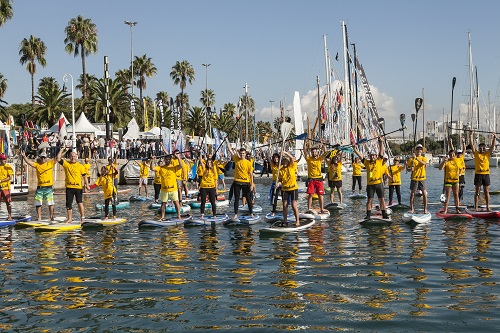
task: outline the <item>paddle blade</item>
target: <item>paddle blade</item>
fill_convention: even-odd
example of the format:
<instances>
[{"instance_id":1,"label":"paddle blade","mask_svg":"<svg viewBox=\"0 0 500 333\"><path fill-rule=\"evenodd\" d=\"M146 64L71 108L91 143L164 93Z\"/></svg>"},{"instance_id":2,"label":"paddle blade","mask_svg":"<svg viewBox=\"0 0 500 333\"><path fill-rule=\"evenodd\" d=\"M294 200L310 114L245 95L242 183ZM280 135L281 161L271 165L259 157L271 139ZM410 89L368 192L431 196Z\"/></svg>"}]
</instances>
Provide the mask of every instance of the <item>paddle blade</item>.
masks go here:
<instances>
[{"instance_id":1,"label":"paddle blade","mask_svg":"<svg viewBox=\"0 0 500 333\"><path fill-rule=\"evenodd\" d=\"M281 124L281 131L282 139L285 140L287 139L293 128L293 126L291 123L285 122Z\"/></svg>"},{"instance_id":2,"label":"paddle blade","mask_svg":"<svg viewBox=\"0 0 500 333\"><path fill-rule=\"evenodd\" d=\"M456 77L453 77L452 82L452 91L454 89L456 82Z\"/></svg>"},{"instance_id":3,"label":"paddle blade","mask_svg":"<svg viewBox=\"0 0 500 333\"><path fill-rule=\"evenodd\" d=\"M405 121L406 117L405 114L401 114L400 117L400 122L402 127L406 126L405 125Z\"/></svg>"},{"instance_id":4,"label":"paddle blade","mask_svg":"<svg viewBox=\"0 0 500 333\"><path fill-rule=\"evenodd\" d=\"M411 116L412 122L415 122L416 115L412 113Z\"/></svg>"},{"instance_id":5,"label":"paddle blade","mask_svg":"<svg viewBox=\"0 0 500 333\"><path fill-rule=\"evenodd\" d=\"M296 136L295 139L298 140L303 140L307 139L307 133L303 133L301 134Z\"/></svg>"},{"instance_id":6,"label":"paddle blade","mask_svg":"<svg viewBox=\"0 0 500 333\"><path fill-rule=\"evenodd\" d=\"M419 110L420 109L423 102L423 99L421 98L416 98L415 101L415 108L417 115Z\"/></svg>"}]
</instances>

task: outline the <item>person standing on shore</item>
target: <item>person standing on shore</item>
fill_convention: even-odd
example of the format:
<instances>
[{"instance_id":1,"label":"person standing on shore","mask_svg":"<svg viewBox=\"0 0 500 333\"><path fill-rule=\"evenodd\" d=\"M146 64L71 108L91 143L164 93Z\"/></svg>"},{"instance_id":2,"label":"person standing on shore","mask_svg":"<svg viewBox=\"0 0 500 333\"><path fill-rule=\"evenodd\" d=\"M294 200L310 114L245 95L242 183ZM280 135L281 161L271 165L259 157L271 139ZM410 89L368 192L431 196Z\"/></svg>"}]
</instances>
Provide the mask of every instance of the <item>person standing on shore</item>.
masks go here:
<instances>
[{"instance_id":1,"label":"person standing on shore","mask_svg":"<svg viewBox=\"0 0 500 333\"><path fill-rule=\"evenodd\" d=\"M410 213L414 213L414 205L415 193L417 189L422 191L423 202L424 206L424 213L428 213L428 200L426 188L426 168L428 164L428 159L422 155L423 151L423 146L419 143L415 148L413 155L407 162L406 166L408 171L411 171L410 194Z\"/></svg>"},{"instance_id":2,"label":"person standing on shore","mask_svg":"<svg viewBox=\"0 0 500 333\"><path fill-rule=\"evenodd\" d=\"M476 212L478 209L478 201L481 189L482 186L485 198L486 207L486 211L491 211L490 206L490 201L489 186L491 182L490 177L490 169L489 160L493 151L495 147L496 141L496 136L494 133L492 136L492 140L490 146L488 150L486 150L486 144L483 142L479 144L477 151L473 143L472 132L470 130L469 137L469 141L471 144L471 149L474 155L475 169L474 183L475 189L474 204Z\"/></svg>"},{"instance_id":3,"label":"person standing on shore","mask_svg":"<svg viewBox=\"0 0 500 333\"><path fill-rule=\"evenodd\" d=\"M11 181L14 174L12 167L6 163L7 157L5 154L1 153L0 156L0 202L2 201L6 203L8 215L7 219L12 221L12 213L11 202L12 200L10 192Z\"/></svg>"},{"instance_id":4,"label":"person standing on shore","mask_svg":"<svg viewBox=\"0 0 500 333\"><path fill-rule=\"evenodd\" d=\"M57 159L57 155L51 159L47 159L47 154L40 154L36 161L34 162L27 158L25 152L21 150L21 155L24 159L25 163L36 170L37 178L37 188L35 192L34 201L38 221L41 221L42 217L41 206L42 208L43 201L46 201L49 212L49 220L54 221L54 207L53 184L53 169Z\"/></svg>"},{"instance_id":5,"label":"person standing on shore","mask_svg":"<svg viewBox=\"0 0 500 333\"><path fill-rule=\"evenodd\" d=\"M69 153L69 161L62 159L62 154L63 154L70 149L64 147L59 153L57 157L57 162L61 164L65 173L66 195L67 223L72 223L72 207L73 199L76 199L82 223L84 222L85 214L84 216L83 193L83 182L85 185L85 189L88 190L89 186L83 165L77 161L78 155L74 150Z\"/></svg>"}]
</instances>

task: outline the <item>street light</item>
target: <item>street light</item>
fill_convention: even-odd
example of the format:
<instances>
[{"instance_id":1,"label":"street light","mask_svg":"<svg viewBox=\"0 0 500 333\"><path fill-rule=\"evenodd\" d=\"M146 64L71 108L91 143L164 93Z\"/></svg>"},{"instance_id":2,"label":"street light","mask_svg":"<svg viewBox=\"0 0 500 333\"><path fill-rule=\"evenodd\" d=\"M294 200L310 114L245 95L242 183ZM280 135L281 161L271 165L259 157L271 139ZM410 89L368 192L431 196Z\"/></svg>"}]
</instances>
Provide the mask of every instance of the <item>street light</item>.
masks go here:
<instances>
[{"instance_id":1,"label":"street light","mask_svg":"<svg viewBox=\"0 0 500 333\"><path fill-rule=\"evenodd\" d=\"M63 82L68 82L68 75L71 79L71 93L72 113L72 149L76 149L76 143L75 124L75 116L74 97L74 89L73 78L71 74L70 74L65 73L63 77Z\"/></svg>"},{"instance_id":2,"label":"street light","mask_svg":"<svg viewBox=\"0 0 500 333\"><path fill-rule=\"evenodd\" d=\"M131 88L132 98L134 95L134 80L133 61L133 53L132 34L132 27L136 25L138 23L136 22L126 21L125 19L124 23L130 26L130 42L131 60Z\"/></svg>"},{"instance_id":3,"label":"street light","mask_svg":"<svg viewBox=\"0 0 500 333\"><path fill-rule=\"evenodd\" d=\"M207 123L208 109L209 105L208 92L208 67L212 64L202 64L206 69L206 80L205 101L205 133L204 135L206 136Z\"/></svg>"}]
</instances>

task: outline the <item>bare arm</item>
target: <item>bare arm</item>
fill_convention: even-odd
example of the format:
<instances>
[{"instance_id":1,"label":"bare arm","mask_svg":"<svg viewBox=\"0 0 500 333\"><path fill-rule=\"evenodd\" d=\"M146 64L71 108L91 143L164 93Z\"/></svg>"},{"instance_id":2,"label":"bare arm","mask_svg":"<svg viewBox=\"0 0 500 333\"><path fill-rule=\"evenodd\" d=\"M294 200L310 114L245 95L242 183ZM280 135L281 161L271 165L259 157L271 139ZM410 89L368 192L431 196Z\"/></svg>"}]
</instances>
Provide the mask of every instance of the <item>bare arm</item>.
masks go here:
<instances>
[{"instance_id":1,"label":"bare arm","mask_svg":"<svg viewBox=\"0 0 500 333\"><path fill-rule=\"evenodd\" d=\"M56 162L60 163L63 153L67 152L67 148L65 147L64 147L60 149L57 156L56 157Z\"/></svg>"},{"instance_id":2,"label":"bare arm","mask_svg":"<svg viewBox=\"0 0 500 333\"><path fill-rule=\"evenodd\" d=\"M23 159L29 166L34 167L34 166L33 162L29 160L26 156L24 151L21 151L21 155L23 158Z\"/></svg>"},{"instance_id":3,"label":"bare arm","mask_svg":"<svg viewBox=\"0 0 500 333\"><path fill-rule=\"evenodd\" d=\"M473 145L472 135L472 131L470 131L469 136L469 140L471 147L472 153L475 154L476 150L474 144Z\"/></svg>"},{"instance_id":4,"label":"bare arm","mask_svg":"<svg viewBox=\"0 0 500 333\"><path fill-rule=\"evenodd\" d=\"M363 157L357 148L357 146L354 146L353 149L354 152L362 161Z\"/></svg>"},{"instance_id":5,"label":"bare arm","mask_svg":"<svg viewBox=\"0 0 500 333\"><path fill-rule=\"evenodd\" d=\"M489 150L490 155L493 151L495 147L496 141L496 134L493 134L492 136L492 140Z\"/></svg>"}]
</instances>

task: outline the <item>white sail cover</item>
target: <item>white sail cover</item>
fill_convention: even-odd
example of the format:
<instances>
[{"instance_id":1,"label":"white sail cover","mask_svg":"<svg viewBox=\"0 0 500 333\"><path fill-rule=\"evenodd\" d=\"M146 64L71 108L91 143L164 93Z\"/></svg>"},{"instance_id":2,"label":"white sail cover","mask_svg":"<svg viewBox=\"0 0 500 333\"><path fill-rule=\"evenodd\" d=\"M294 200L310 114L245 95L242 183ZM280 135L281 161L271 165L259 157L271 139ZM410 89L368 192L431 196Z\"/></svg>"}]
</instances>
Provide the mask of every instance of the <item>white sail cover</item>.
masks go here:
<instances>
[{"instance_id":1,"label":"white sail cover","mask_svg":"<svg viewBox=\"0 0 500 333\"><path fill-rule=\"evenodd\" d=\"M135 119L136 118L132 118L127 125L127 129L128 128L127 132L123 137L126 139L138 139L139 137L139 127Z\"/></svg>"},{"instance_id":2,"label":"white sail cover","mask_svg":"<svg viewBox=\"0 0 500 333\"><path fill-rule=\"evenodd\" d=\"M294 119L295 133L297 135L304 133L303 121L303 117L301 109L300 99L299 92L295 91L293 102ZM305 160L303 156L298 162L298 171L299 175L303 175L304 171ZM295 149L296 154L303 148L304 140L295 140Z\"/></svg>"}]
</instances>

